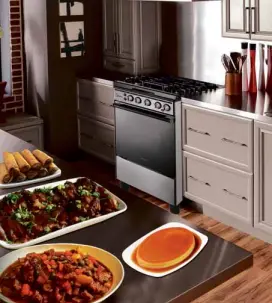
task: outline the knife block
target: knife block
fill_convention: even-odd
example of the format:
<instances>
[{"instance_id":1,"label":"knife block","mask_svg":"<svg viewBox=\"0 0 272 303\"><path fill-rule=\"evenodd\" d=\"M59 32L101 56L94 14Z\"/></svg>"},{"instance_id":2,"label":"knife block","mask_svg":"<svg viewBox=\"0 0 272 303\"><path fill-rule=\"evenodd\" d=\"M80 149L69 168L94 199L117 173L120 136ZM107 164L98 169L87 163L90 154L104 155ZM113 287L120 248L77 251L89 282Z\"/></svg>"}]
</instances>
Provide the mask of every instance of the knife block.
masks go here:
<instances>
[{"instance_id":1,"label":"knife block","mask_svg":"<svg viewBox=\"0 0 272 303\"><path fill-rule=\"evenodd\" d=\"M242 95L242 73L226 73L225 80L225 94L228 95Z\"/></svg>"}]
</instances>

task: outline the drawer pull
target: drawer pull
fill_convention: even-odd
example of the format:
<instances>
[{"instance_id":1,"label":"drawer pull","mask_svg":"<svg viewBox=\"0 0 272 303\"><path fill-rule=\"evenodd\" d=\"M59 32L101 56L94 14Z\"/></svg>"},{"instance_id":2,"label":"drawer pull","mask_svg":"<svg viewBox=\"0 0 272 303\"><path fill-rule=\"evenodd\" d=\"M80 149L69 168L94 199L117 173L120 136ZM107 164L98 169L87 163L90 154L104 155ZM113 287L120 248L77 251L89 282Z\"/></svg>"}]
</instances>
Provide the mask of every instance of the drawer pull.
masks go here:
<instances>
[{"instance_id":1,"label":"drawer pull","mask_svg":"<svg viewBox=\"0 0 272 303\"><path fill-rule=\"evenodd\" d=\"M235 196L235 197L240 199L243 200L247 201L249 200L245 197L234 193L229 191L230 190L224 189L222 190L227 194L232 195L230 196Z\"/></svg>"},{"instance_id":2,"label":"drawer pull","mask_svg":"<svg viewBox=\"0 0 272 303\"><path fill-rule=\"evenodd\" d=\"M114 148L114 145L112 144L107 143L96 139L94 136L83 133L81 133L81 136L85 136L85 137L95 141L99 143L100 144L101 144L110 148Z\"/></svg>"},{"instance_id":3,"label":"drawer pull","mask_svg":"<svg viewBox=\"0 0 272 303\"><path fill-rule=\"evenodd\" d=\"M205 132L194 129L190 127L191 128L188 128L189 131L197 133L202 135L211 136L208 132Z\"/></svg>"},{"instance_id":4,"label":"drawer pull","mask_svg":"<svg viewBox=\"0 0 272 303\"><path fill-rule=\"evenodd\" d=\"M248 147L247 144L242 143L235 141L225 138L222 138L222 140L223 142L232 144L239 145L243 147Z\"/></svg>"},{"instance_id":5,"label":"drawer pull","mask_svg":"<svg viewBox=\"0 0 272 303\"><path fill-rule=\"evenodd\" d=\"M26 142L30 143L34 142L32 140L27 140Z\"/></svg>"},{"instance_id":6,"label":"drawer pull","mask_svg":"<svg viewBox=\"0 0 272 303\"><path fill-rule=\"evenodd\" d=\"M109 107L113 107L113 104L108 104L104 102L100 101L98 101L99 103L105 106Z\"/></svg>"},{"instance_id":7,"label":"drawer pull","mask_svg":"<svg viewBox=\"0 0 272 303\"><path fill-rule=\"evenodd\" d=\"M125 64L123 64L119 62L112 62L112 66L113 66L117 68L121 68L125 67Z\"/></svg>"},{"instance_id":8,"label":"drawer pull","mask_svg":"<svg viewBox=\"0 0 272 303\"><path fill-rule=\"evenodd\" d=\"M210 187L211 185L207 182L200 180L192 176L189 176L188 178L196 182L198 182L205 185Z\"/></svg>"}]
</instances>

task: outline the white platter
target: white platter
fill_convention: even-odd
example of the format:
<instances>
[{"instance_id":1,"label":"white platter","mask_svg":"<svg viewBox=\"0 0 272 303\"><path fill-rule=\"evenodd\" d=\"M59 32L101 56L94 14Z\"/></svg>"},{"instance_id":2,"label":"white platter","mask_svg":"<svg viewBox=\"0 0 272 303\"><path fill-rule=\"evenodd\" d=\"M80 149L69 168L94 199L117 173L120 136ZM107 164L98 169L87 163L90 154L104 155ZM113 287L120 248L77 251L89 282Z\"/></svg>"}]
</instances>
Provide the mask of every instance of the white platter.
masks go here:
<instances>
[{"instance_id":1,"label":"white platter","mask_svg":"<svg viewBox=\"0 0 272 303\"><path fill-rule=\"evenodd\" d=\"M26 186L31 185L37 183L48 181L61 176L61 171L59 168L54 174L40 178L32 179L33 180L28 180L21 182L15 182L6 184L0 183L0 189L8 189L13 188Z\"/></svg>"},{"instance_id":2,"label":"white platter","mask_svg":"<svg viewBox=\"0 0 272 303\"><path fill-rule=\"evenodd\" d=\"M59 237L64 235L95 224L102 222L118 215L126 211L128 206L119 198L105 188L103 187L110 195L118 201L119 205L119 210L115 212L104 215L94 218L90 219L86 221L71 225L59 230L52 232L40 237L21 244L10 244L5 241L0 240L0 246L9 249L18 249L29 246L35 245L39 243L47 241L51 239ZM39 188L50 187L55 187L61 184L63 184L67 181L74 182L78 179L83 177L77 177L79 178L74 178L50 183L35 187L27 188L27 190L32 191ZM0 196L0 200L6 196L4 195ZM102 186L95 182L98 186Z\"/></svg>"},{"instance_id":3,"label":"white platter","mask_svg":"<svg viewBox=\"0 0 272 303\"><path fill-rule=\"evenodd\" d=\"M188 226L184 224L176 222L172 222L164 225L152 231L141 238L132 244L127 248L123 251L122 255L123 259L130 267L139 272L146 275L158 278L161 277L168 275L180 269L185 266L193 260L203 249L207 243L208 242L208 238L207 236ZM144 269L137 265L132 259L132 255L136 248L150 235L160 230L168 228L172 228L170 227L177 227L184 228L192 232L198 236L201 240L201 244L198 250L187 260L181 264L176 267L164 272L155 272L149 271L146 269Z\"/></svg>"},{"instance_id":4,"label":"white platter","mask_svg":"<svg viewBox=\"0 0 272 303\"><path fill-rule=\"evenodd\" d=\"M124 277L124 269L122 264L119 259L110 253L102 249L96 247L78 244L67 244L47 244L30 247L11 252L1 258L0 259L0 275L11 265L19 259L17 258L23 258L29 253L43 253L43 252L51 249L55 249L55 251L62 251L76 249L85 254L89 254L106 266L113 274L113 283L112 287L108 293L103 297L95 301L95 303L101 302L105 300L113 294L120 286L123 281ZM0 301L3 301L7 303L15 303L1 294L0 295Z\"/></svg>"}]
</instances>

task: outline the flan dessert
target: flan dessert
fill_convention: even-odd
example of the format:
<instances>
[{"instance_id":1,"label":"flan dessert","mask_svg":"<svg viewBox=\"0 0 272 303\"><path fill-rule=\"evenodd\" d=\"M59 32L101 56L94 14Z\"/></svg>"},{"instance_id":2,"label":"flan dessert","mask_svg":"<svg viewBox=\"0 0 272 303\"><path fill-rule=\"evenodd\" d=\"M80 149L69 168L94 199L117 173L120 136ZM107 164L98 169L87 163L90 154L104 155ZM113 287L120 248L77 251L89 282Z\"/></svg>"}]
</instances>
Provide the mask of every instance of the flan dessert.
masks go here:
<instances>
[{"instance_id":1,"label":"flan dessert","mask_svg":"<svg viewBox=\"0 0 272 303\"><path fill-rule=\"evenodd\" d=\"M177 265L181 263L192 254L196 245L194 233L187 229L178 227L174 227L172 228L168 228L162 229L152 234L145 239L138 247L136 251L136 261L140 267L152 270L161 269L166 269Z\"/></svg>"}]
</instances>

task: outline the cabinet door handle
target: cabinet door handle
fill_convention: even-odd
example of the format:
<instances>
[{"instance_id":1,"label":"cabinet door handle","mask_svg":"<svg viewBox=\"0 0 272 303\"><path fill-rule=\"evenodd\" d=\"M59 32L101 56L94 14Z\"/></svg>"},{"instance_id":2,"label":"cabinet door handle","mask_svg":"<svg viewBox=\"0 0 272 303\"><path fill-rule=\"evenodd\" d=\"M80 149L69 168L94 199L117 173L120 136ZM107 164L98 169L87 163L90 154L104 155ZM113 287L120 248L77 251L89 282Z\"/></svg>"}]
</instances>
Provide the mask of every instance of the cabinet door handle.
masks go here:
<instances>
[{"instance_id":1,"label":"cabinet door handle","mask_svg":"<svg viewBox=\"0 0 272 303\"><path fill-rule=\"evenodd\" d=\"M188 129L189 131L197 133L203 135L207 136L211 136L210 133L201 131L199 130L194 129L190 127Z\"/></svg>"},{"instance_id":2,"label":"cabinet door handle","mask_svg":"<svg viewBox=\"0 0 272 303\"><path fill-rule=\"evenodd\" d=\"M251 24L252 34L256 34L256 9L257 8L253 7L251 9Z\"/></svg>"},{"instance_id":3,"label":"cabinet door handle","mask_svg":"<svg viewBox=\"0 0 272 303\"><path fill-rule=\"evenodd\" d=\"M120 44L120 38L119 33L115 34L117 35L117 54L120 54L121 47Z\"/></svg>"},{"instance_id":4,"label":"cabinet door handle","mask_svg":"<svg viewBox=\"0 0 272 303\"><path fill-rule=\"evenodd\" d=\"M223 142L237 145L244 147L248 147L248 145L243 143L242 143L232 140L226 138L222 138L222 140Z\"/></svg>"},{"instance_id":5,"label":"cabinet door handle","mask_svg":"<svg viewBox=\"0 0 272 303\"><path fill-rule=\"evenodd\" d=\"M118 54L117 53L117 35L118 34L114 33L113 38L114 49L114 53Z\"/></svg>"},{"instance_id":6,"label":"cabinet door handle","mask_svg":"<svg viewBox=\"0 0 272 303\"><path fill-rule=\"evenodd\" d=\"M196 182L198 182L209 187L211 187L210 183L200 180L190 175L188 178Z\"/></svg>"},{"instance_id":7,"label":"cabinet door handle","mask_svg":"<svg viewBox=\"0 0 272 303\"><path fill-rule=\"evenodd\" d=\"M100 101L98 101L99 103L105 106L109 107L113 107L113 105L112 104L108 104L104 102Z\"/></svg>"},{"instance_id":8,"label":"cabinet door handle","mask_svg":"<svg viewBox=\"0 0 272 303\"><path fill-rule=\"evenodd\" d=\"M226 189L223 189L223 190L225 193L235 197L242 200L248 201L249 200L245 197L232 192Z\"/></svg>"},{"instance_id":9,"label":"cabinet door handle","mask_svg":"<svg viewBox=\"0 0 272 303\"><path fill-rule=\"evenodd\" d=\"M99 143L100 144L101 144L110 148L114 148L114 145L109 143L104 142L100 140L97 140L95 136L94 138L94 136L83 133L81 133L81 136L85 136L85 137L95 141Z\"/></svg>"},{"instance_id":10,"label":"cabinet door handle","mask_svg":"<svg viewBox=\"0 0 272 303\"><path fill-rule=\"evenodd\" d=\"M26 142L30 143L34 142L32 140L27 140Z\"/></svg>"},{"instance_id":11,"label":"cabinet door handle","mask_svg":"<svg viewBox=\"0 0 272 303\"><path fill-rule=\"evenodd\" d=\"M245 10L245 16L246 32L248 34L250 34L250 7L246 7Z\"/></svg>"}]
</instances>

